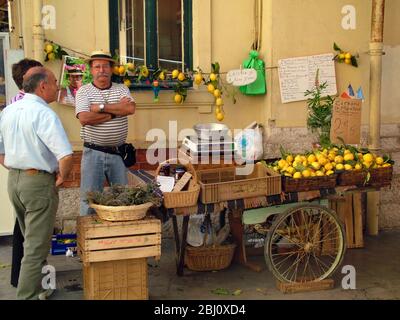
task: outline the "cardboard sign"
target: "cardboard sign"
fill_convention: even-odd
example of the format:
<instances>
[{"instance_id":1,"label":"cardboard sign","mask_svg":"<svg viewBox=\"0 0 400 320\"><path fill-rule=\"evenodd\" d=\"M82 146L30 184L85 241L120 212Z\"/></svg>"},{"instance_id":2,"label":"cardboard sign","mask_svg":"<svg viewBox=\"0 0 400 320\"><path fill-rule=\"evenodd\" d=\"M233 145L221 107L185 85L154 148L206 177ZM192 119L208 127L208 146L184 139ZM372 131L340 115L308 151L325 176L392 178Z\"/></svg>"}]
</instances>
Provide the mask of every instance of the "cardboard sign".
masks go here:
<instances>
[{"instance_id":1,"label":"cardboard sign","mask_svg":"<svg viewBox=\"0 0 400 320\"><path fill-rule=\"evenodd\" d=\"M257 73L255 69L249 68L251 69L242 69L232 70L227 73L227 82L235 86L243 86L254 82L257 78Z\"/></svg>"},{"instance_id":2,"label":"cardboard sign","mask_svg":"<svg viewBox=\"0 0 400 320\"><path fill-rule=\"evenodd\" d=\"M362 100L356 99L346 99L338 97L336 98L333 106L330 137L332 143L341 143L338 137L344 140L346 144L360 144L361 116Z\"/></svg>"}]
</instances>

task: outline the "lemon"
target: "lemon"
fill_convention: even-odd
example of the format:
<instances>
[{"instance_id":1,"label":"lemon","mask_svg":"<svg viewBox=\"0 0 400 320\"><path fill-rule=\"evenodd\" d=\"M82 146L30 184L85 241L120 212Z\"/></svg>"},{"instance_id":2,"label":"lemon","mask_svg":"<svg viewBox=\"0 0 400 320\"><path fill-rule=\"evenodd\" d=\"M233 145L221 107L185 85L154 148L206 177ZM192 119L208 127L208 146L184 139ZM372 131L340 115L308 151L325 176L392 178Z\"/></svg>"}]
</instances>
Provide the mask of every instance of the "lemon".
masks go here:
<instances>
[{"instance_id":1,"label":"lemon","mask_svg":"<svg viewBox=\"0 0 400 320\"><path fill-rule=\"evenodd\" d=\"M302 176L306 178L310 177L311 174L309 170L307 169L306 169L302 171Z\"/></svg>"},{"instance_id":2,"label":"lemon","mask_svg":"<svg viewBox=\"0 0 400 320\"><path fill-rule=\"evenodd\" d=\"M314 154L312 154L308 156L307 161L310 163L312 163L316 161L317 160Z\"/></svg>"},{"instance_id":3,"label":"lemon","mask_svg":"<svg viewBox=\"0 0 400 320\"><path fill-rule=\"evenodd\" d=\"M212 73L210 75L210 79L211 81L215 81L217 78L216 74Z\"/></svg>"},{"instance_id":4,"label":"lemon","mask_svg":"<svg viewBox=\"0 0 400 320\"><path fill-rule=\"evenodd\" d=\"M358 153L357 155L359 160L363 160L363 154L362 153Z\"/></svg>"},{"instance_id":5,"label":"lemon","mask_svg":"<svg viewBox=\"0 0 400 320\"><path fill-rule=\"evenodd\" d=\"M361 170L362 169L362 165L358 163L357 163L354 168L356 170Z\"/></svg>"},{"instance_id":6,"label":"lemon","mask_svg":"<svg viewBox=\"0 0 400 320\"><path fill-rule=\"evenodd\" d=\"M363 158L364 162L371 162L373 161L373 157L372 154L368 153L364 155L363 154Z\"/></svg>"},{"instance_id":7,"label":"lemon","mask_svg":"<svg viewBox=\"0 0 400 320\"><path fill-rule=\"evenodd\" d=\"M223 121L224 117L224 114L223 113L219 113L216 115L216 119L219 121Z\"/></svg>"},{"instance_id":8,"label":"lemon","mask_svg":"<svg viewBox=\"0 0 400 320\"><path fill-rule=\"evenodd\" d=\"M131 83L132 82L128 79L125 79L124 81L124 85L128 87L130 87Z\"/></svg>"},{"instance_id":9,"label":"lemon","mask_svg":"<svg viewBox=\"0 0 400 320\"><path fill-rule=\"evenodd\" d=\"M287 172L283 175L285 176L292 177L292 174L291 174Z\"/></svg>"},{"instance_id":10,"label":"lemon","mask_svg":"<svg viewBox=\"0 0 400 320\"><path fill-rule=\"evenodd\" d=\"M347 153L349 154L345 154L343 159L345 160L343 161L350 161L354 160L354 155L351 153Z\"/></svg>"},{"instance_id":11,"label":"lemon","mask_svg":"<svg viewBox=\"0 0 400 320\"><path fill-rule=\"evenodd\" d=\"M119 67L118 66L114 66L113 68L113 72L115 75L119 75Z\"/></svg>"},{"instance_id":12,"label":"lemon","mask_svg":"<svg viewBox=\"0 0 400 320\"><path fill-rule=\"evenodd\" d=\"M176 94L174 97L174 101L177 103L181 103L183 99L183 96L179 94Z\"/></svg>"},{"instance_id":13,"label":"lemon","mask_svg":"<svg viewBox=\"0 0 400 320\"><path fill-rule=\"evenodd\" d=\"M294 159L292 155L288 155L286 158L286 160L288 163L292 163Z\"/></svg>"},{"instance_id":14,"label":"lemon","mask_svg":"<svg viewBox=\"0 0 400 320\"><path fill-rule=\"evenodd\" d=\"M276 166L274 166L273 169L276 173L277 172L279 171L279 168Z\"/></svg>"},{"instance_id":15,"label":"lemon","mask_svg":"<svg viewBox=\"0 0 400 320\"><path fill-rule=\"evenodd\" d=\"M351 54L347 52L346 54L345 52L344 58L347 59L351 59L352 55Z\"/></svg>"},{"instance_id":16,"label":"lemon","mask_svg":"<svg viewBox=\"0 0 400 320\"><path fill-rule=\"evenodd\" d=\"M131 62L127 64L127 69L130 71L134 71L134 64Z\"/></svg>"},{"instance_id":17,"label":"lemon","mask_svg":"<svg viewBox=\"0 0 400 320\"><path fill-rule=\"evenodd\" d=\"M203 77L201 73L196 73L195 78L194 76L194 81L196 85L200 85L203 79Z\"/></svg>"},{"instance_id":18,"label":"lemon","mask_svg":"<svg viewBox=\"0 0 400 320\"><path fill-rule=\"evenodd\" d=\"M345 63L347 64L351 64L351 59L345 59Z\"/></svg>"},{"instance_id":19,"label":"lemon","mask_svg":"<svg viewBox=\"0 0 400 320\"><path fill-rule=\"evenodd\" d=\"M381 165L382 165L384 161L382 157L377 157L376 160L376 164Z\"/></svg>"},{"instance_id":20,"label":"lemon","mask_svg":"<svg viewBox=\"0 0 400 320\"><path fill-rule=\"evenodd\" d=\"M328 156L328 158L330 161L334 161L335 157L335 154L334 153L330 153Z\"/></svg>"},{"instance_id":21,"label":"lemon","mask_svg":"<svg viewBox=\"0 0 400 320\"><path fill-rule=\"evenodd\" d=\"M345 148L344 155L352 153L351 152L351 151L347 149L346 150Z\"/></svg>"},{"instance_id":22,"label":"lemon","mask_svg":"<svg viewBox=\"0 0 400 320\"><path fill-rule=\"evenodd\" d=\"M324 173L321 171L319 170L315 172L316 176L324 176Z\"/></svg>"},{"instance_id":23,"label":"lemon","mask_svg":"<svg viewBox=\"0 0 400 320\"><path fill-rule=\"evenodd\" d=\"M178 77L179 73L180 72L176 69L172 71L172 78L174 79Z\"/></svg>"},{"instance_id":24,"label":"lemon","mask_svg":"<svg viewBox=\"0 0 400 320\"><path fill-rule=\"evenodd\" d=\"M208 84L207 88L208 92L213 93L215 89L214 85L210 83L211 84Z\"/></svg>"},{"instance_id":25,"label":"lemon","mask_svg":"<svg viewBox=\"0 0 400 320\"><path fill-rule=\"evenodd\" d=\"M344 167L345 170L349 171L353 169L353 167L349 164L345 164Z\"/></svg>"},{"instance_id":26,"label":"lemon","mask_svg":"<svg viewBox=\"0 0 400 320\"><path fill-rule=\"evenodd\" d=\"M45 52L49 54L49 53L53 52L54 49L52 44L48 43L49 44L46 44L45 48Z\"/></svg>"},{"instance_id":27,"label":"lemon","mask_svg":"<svg viewBox=\"0 0 400 320\"><path fill-rule=\"evenodd\" d=\"M302 177L302 174L300 172L296 172L293 174L293 178L296 179L298 179Z\"/></svg>"},{"instance_id":28,"label":"lemon","mask_svg":"<svg viewBox=\"0 0 400 320\"><path fill-rule=\"evenodd\" d=\"M328 171L333 169L333 165L329 162L325 164L324 168Z\"/></svg>"},{"instance_id":29,"label":"lemon","mask_svg":"<svg viewBox=\"0 0 400 320\"><path fill-rule=\"evenodd\" d=\"M48 54L48 59L51 60L55 60L55 54L56 53L52 52Z\"/></svg>"},{"instance_id":30,"label":"lemon","mask_svg":"<svg viewBox=\"0 0 400 320\"><path fill-rule=\"evenodd\" d=\"M126 71L124 66L120 66L118 69L118 71L120 75L124 75Z\"/></svg>"},{"instance_id":31,"label":"lemon","mask_svg":"<svg viewBox=\"0 0 400 320\"><path fill-rule=\"evenodd\" d=\"M338 163L336 166L336 170L344 170L344 167L342 163Z\"/></svg>"},{"instance_id":32,"label":"lemon","mask_svg":"<svg viewBox=\"0 0 400 320\"><path fill-rule=\"evenodd\" d=\"M302 162L302 165L305 167L309 166L308 165L308 164L307 160L306 160Z\"/></svg>"},{"instance_id":33,"label":"lemon","mask_svg":"<svg viewBox=\"0 0 400 320\"><path fill-rule=\"evenodd\" d=\"M333 170L329 170L324 174L327 176L331 175L335 172Z\"/></svg>"},{"instance_id":34,"label":"lemon","mask_svg":"<svg viewBox=\"0 0 400 320\"><path fill-rule=\"evenodd\" d=\"M215 103L216 103L217 106L219 106L223 105L223 101L222 98L217 98Z\"/></svg>"},{"instance_id":35,"label":"lemon","mask_svg":"<svg viewBox=\"0 0 400 320\"><path fill-rule=\"evenodd\" d=\"M221 96L221 91L219 89L215 89L213 93L214 97L217 98Z\"/></svg>"},{"instance_id":36,"label":"lemon","mask_svg":"<svg viewBox=\"0 0 400 320\"><path fill-rule=\"evenodd\" d=\"M335 163L338 163L336 164L341 163L342 163L344 159L343 158L342 156L336 156L334 159Z\"/></svg>"},{"instance_id":37,"label":"lemon","mask_svg":"<svg viewBox=\"0 0 400 320\"><path fill-rule=\"evenodd\" d=\"M319 162L315 161L311 163L311 165L315 170L319 170L321 166Z\"/></svg>"},{"instance_id":38,"label":"lemon","mask_svg":"<svg viewBox=\"0 0 400 320\"><path fill-rule=\"evenodd\" d=\"M338 58L342 60L345 59L345 54L344 53L340 53L338 56Z\"/></svg>"},{"instance_id":39,"label":"lemon","mask_svg":"<svg viewBox=\"0 0 400 320\"><path fill-rule=\"evenodd\" d=\"M385 163L381 166L384 167L389 167L392 165L389 163Z\"/></svg>"},{"instance_id":40,"label":"lemon","mask_svg":"<svg viewBox=\"0 0 400 320\"><path fill-rule=\"evenodd\" d=\"M221 113L221 108L220 107L216 107L215 110L215 114L218 115L216 114Z\"/></svg>"},{"instance_id":41,"label":"lemon","mask_svg":"<svg viewBox=\"0 0 400 320\"><path fill-rule=\"evenodd\" d=\"M296 155L294 159L296 163L300 163L303 162L303 161L300 155Z\"/></svg>"},{"instance_id":42,"label":"lemon","mask_svg":"<svg viewBox=\"0 0 400 320\"><path fill-rule=\"evenodd\" d=\"M278 165L280 169L281 167L281 169L288 165L287 161L283 159L282 159L280 161L279 159Z\"/></svg>"},{"instance_id":43,"label":"lemon","mask_svg":"<svg viewBox=\"0 0 400 320\"><path fill-rule=\"evenodd\" d=\"M369 168L371 167L371 162L364 161L363 164L364 167L368 169Z\"/></svg>"},{"instance_id":44,"label":"lemon","mask_svg":"<svg viewBox=\"0 0 400 320\"><path fill-rule=\"evenodd\" d=\"M311 177L315 177L316 175L316 173L312 171L310 174Z\"/></svg>"},{"instance_id":45,"label":"lemon","mask_svg":"<svg viewBox=\"0 0 400 320\"><path fill-rule=\"evenodd\" d=\"M321 165L325 165L328 161L325 157L320 157L318 160L318 161Z\"/></svg>"},{"instance_id":46,"label":"lemon","mask_svg":"<svg viewBox=\"0 0 400 320\"><path fill-rule=\"evenodd\" d=\"M179 81L184 81L185 80L185 76L184 73L180 72L182 73L179 73L178 78Z\"/></svg>"},{"instance_id":47,"label":"lemon","mask_svg":"<svg viewBox=\"0 0 400 320\"><path fill-rule=\"evenodd\" d=\"M291 174L294 174L296 171L296 169L291 166L287 167L286 171Z\"/></svg>"},{"instance_id":48,"label":"lemon","mask_svg":"<svg viewBox=\"0 0 400 320\"><path fill-rule=\"evenodd\" d=\"M164 72L161 72L159 76L160 81L161 80L165 80L165 76Z\"/></svg>"}]
</instances>

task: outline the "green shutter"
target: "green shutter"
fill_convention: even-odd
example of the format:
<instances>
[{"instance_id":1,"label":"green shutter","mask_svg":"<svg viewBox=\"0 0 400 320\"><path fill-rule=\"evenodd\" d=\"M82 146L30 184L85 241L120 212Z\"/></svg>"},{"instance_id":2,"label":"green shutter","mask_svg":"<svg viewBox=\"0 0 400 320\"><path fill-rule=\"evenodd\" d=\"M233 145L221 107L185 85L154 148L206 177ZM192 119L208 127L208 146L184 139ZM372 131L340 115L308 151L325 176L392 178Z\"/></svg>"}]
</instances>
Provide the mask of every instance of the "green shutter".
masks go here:
<instances>
[{"instance_id":1,"label":"green shutter","mask_svg":"<svg viewBox=\"0 0 400 320\"><path fill-rule=\"evenodd\" d=\"M149 68L153 68L157 69L158 65L158 40L157 17L157 0L145 0L145 11L146 23L145 21L146 29L146 64Z\"/></svg>"},{"instance_id":2,"label":"green shutter","mask_svg":"<svg viewBox=\"0 0 400 320\"><path fill-rule=\"evenodd\" d=\"M109 45L110 49L110 53L113 55L115 54L115 50L119 49L119 18L118 1L114 0L109 0L109 27L110 41Z\"/></svg>"},{"instance_id":3,"label":"green shutter","mask_svg":"<svg viewBox=\"0 0 400 320\"><path fill-rule=\"evenodd\" d=\"M193 40L192 39L192 0L185 0L183 1L184 7L184 60L185 68L187 68L190 70L194 69L193 68L192 53Z\"/></svg>"}]
</instances>

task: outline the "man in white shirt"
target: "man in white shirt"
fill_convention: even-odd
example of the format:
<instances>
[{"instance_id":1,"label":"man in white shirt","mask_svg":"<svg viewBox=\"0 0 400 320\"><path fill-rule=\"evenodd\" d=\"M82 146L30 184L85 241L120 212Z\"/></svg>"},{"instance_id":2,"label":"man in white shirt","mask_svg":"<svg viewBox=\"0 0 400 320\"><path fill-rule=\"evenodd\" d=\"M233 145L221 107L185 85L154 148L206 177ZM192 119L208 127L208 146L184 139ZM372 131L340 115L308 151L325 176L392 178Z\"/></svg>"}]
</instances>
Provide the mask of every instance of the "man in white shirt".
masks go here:
<instances>
[{"instance_id":1,"label":"man in white shirt","mask_svg":"<svg viewBox=\"0 0 400 320\"><path fill-rule=\"evenodd\" d=\"M51 239L58 205L58 188L68 176L72 166L72 149L60 120L47 104L56 100L58 88L57 81L53 73L42 67L34 67L29 70L24 78L23 87L25 94L24 98L6 107L0 115L0 164L9 169L8 186L8 192L24 237L24 252L17 291L17 299L38 299L43 293L41 282L43 276L41 272L50 248Z\"/></svg>"}]
</instances>

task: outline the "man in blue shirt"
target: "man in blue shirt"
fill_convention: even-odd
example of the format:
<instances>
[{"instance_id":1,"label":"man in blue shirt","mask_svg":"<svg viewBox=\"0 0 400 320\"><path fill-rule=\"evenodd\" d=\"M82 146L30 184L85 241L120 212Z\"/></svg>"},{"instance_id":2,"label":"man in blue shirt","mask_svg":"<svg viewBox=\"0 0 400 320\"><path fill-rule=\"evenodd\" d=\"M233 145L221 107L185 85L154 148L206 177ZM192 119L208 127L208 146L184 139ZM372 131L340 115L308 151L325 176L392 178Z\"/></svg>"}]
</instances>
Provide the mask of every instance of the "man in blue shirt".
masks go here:
<instances>
[{"instance_id":1,"label":"man in blue shirt","mask_svg":"<svg viewBox=\"0 0 400 320\"><path fill-rule=\"evenodd\" d=\"M43 289L55 289L42 287L42 269L49 251L58 204L58 188L68 176L72 166L72 149L60 120L47 104L56 100L58 88L57 81L53 73L42 67L34 67L29 70L24 78L23 86L25 97L5 108L0 115L0 164L9 169L8 186L9 196L15 210L20 227L25 239L24 246L24 252L17 291L17 299L37 299L43 296Z\"/></svg>"}]
</instances>

